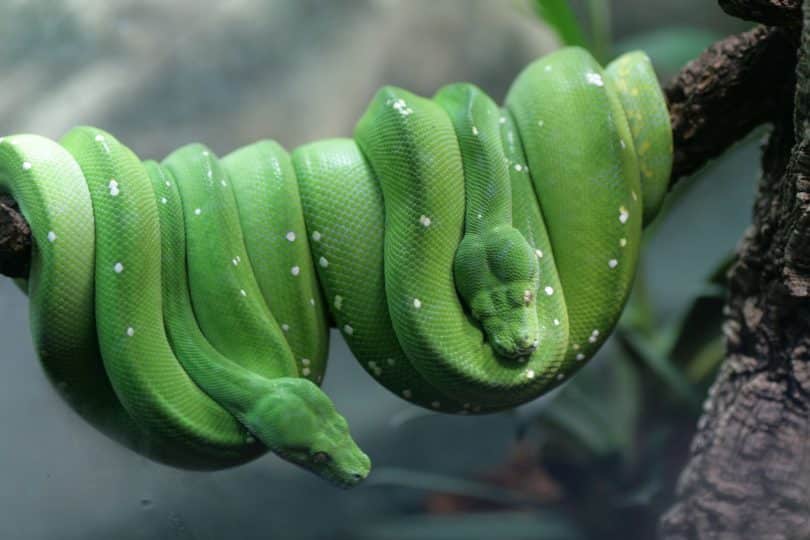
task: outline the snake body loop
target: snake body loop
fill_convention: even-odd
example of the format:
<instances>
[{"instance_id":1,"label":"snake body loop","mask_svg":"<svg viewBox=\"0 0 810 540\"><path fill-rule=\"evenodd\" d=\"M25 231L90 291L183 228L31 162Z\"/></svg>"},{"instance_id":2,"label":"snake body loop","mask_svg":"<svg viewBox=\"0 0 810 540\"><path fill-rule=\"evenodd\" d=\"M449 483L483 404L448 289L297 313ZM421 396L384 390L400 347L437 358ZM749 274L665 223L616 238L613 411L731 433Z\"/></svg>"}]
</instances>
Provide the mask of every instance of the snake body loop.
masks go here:
<instances>
[{"instance_id":1,"label":"snake body loop","mask_svg":"<svg viewBox=\"0 0 810 540\"><path fill-rule=\"evenodd\" d=\"M592 356L611 332L627 298L638 259L641 230L661 206L673 157L667 109L648 59L641 52L625 55L603 70L585 51L569 47L536 61L516 78L501 109L481 89L469 84L447 85L430 100L391 86L380 90L357 125L353 138L318 141L287 152L274 141L260 141L221 158L198 143L178 149L161 162L142 162L111 134L92 127L76 127L57 143L36 135L14 135L0 139L0 189L13 195L31 226L35 245L29 281L32 333L41 361L54 384L80 414L113 438L154 459L188 468L220 468L250 461L267 449L340 485L353 486L368 474L371 462L350 437L346 422L319 387L326 367L329 325L338 327L361 365L380 383L405 400L437 411L462 414L491 412L526 403L566 380Z\"/></svg>"}]
</instances>

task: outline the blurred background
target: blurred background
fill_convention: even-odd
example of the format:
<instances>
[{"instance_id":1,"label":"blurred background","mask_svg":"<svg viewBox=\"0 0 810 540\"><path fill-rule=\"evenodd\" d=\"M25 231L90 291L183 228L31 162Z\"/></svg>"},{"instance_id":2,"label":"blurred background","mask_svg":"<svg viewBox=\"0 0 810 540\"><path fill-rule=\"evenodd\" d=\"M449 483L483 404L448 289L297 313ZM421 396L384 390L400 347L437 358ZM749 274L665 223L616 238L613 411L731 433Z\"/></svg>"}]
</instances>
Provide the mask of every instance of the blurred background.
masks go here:
<instances>
[{"instance_id":1,"label":"blurred background","mask_svg":"<svg viewBox=\"0 0 810 540\"><path fill-rule=\"evenodd\" d=\"M674 191L664 212L650 230L635 292L617 333L588 367L555 393L512 412L476 418L438 415L409 406L377 385L354 361L338 332L333 333L325 388L349 421L358 442L371 455L376 469L365 485L345 493L269 455L236 469L210 473L179 471L146 460L97 433L60 401L45 379L31 346L26 298L7 280L0 280L0 468L0 538L26 539L489 539L650 538L658 515L669 505L707 387L722 356L720 321L723 293L723 266L749 221L757 174L760 131ZM631 47L648 50L664 82L712 41L746 28L706 0L652 3L642 0L332 0L221 0L217 2L138 0L5 0L0 27L0 133L32 132L56 138L78 123L106 128L143 158L161 158L183 143L202 141L221 154L263 137L275 138L289 149L314 139L349 135L377 87L391 83L428 96L452 81L474 81L500 102L516 73L533 59L567 43L582 43L604 61Z\"/></svg>"}]
</instances>

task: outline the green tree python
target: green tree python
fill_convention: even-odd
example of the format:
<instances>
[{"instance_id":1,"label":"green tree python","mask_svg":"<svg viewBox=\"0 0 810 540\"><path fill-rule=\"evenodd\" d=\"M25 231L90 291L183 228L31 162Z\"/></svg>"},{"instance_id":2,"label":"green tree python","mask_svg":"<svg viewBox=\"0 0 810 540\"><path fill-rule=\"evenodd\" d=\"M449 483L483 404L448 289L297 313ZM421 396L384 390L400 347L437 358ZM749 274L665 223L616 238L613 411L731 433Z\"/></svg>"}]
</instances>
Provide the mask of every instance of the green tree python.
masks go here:
<instances>
[{"instance_id":1,"label":"green tree python","mask_svg":"<svg viewBox=\"0 0 810 540\"><path fill-rule=\"evenodd\" d=\"M288 152L269 139L241 148L221 159L200 143L179 148L160 163L142 160L110 134L92 127L76 127L57 142L27 133L0 138L0 189L15 198L30 225L34 243L30 276L22 285L31 301L31 327L36 349L50 380L72 407L101 431L150 458L184 468L212 469L242 464L268 450L341 486L354 486L369 474L370 460L352 440L346 421L319 387L326 367L329 326L338 327L360 364L374 379L404 400L441 413L480 414L511 408L535 398L563 382L592 357L614 327L626 301L637 264L642 227L656 215L665 193L672 161L672 141L666 105L648 58L641 52L624 55L603 70L584 49L566 48L535 61L516 78L501 109L476 85L450 84L429 100L392 86L380 89L355 128L354 138L324 140Z\"/></svg>"}]
</instances>

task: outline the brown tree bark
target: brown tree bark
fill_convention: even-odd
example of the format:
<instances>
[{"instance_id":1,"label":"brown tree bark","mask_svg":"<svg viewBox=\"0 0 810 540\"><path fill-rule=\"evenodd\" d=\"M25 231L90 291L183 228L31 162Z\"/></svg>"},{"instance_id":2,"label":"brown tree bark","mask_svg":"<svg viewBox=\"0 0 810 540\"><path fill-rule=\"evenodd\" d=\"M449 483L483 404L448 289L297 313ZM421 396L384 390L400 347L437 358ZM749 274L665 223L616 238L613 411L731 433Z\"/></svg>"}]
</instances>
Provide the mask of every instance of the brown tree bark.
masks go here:
<instances>
[{"instance_id":1,"label":"brown tree bark","mask_svg":"<svg viewBox=\"0 0 810 540\"><path fill-rule=\"evenodd\" d=\"M764 148L761 179L753 214L753 222L740 243L738 259L729 274L729 297L725 313L726 359L704 405L704 412L691 448L691 457L679 480L676 504L663 516L659 530L661 539L810 539L810 417L810 205L810 36L803 30L797 65L787 56L782 62L797 73L795 94L774 89L778 103L772 120L774 127ZM791 21L800 2L754 0L731 2L736 15L800 29L801 25ZM805 4L804 25L806 30L810 10Z\"/></svg>"}]
</instances>

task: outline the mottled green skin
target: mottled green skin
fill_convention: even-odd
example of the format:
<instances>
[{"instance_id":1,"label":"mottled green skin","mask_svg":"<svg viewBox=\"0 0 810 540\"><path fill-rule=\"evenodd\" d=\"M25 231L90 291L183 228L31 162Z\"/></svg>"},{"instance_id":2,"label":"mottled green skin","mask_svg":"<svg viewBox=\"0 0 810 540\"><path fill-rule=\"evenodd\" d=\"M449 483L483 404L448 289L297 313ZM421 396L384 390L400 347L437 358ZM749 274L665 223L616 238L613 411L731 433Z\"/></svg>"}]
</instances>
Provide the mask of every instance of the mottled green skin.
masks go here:
<instances>
[{"instance_id":1,"label":"mottled green skin","mask_svg":"<svg viewBox=\"0 0 810 540\"><path fill-rule=\"evenodd\" d=\"M111 135L95 128L75 128L58 143L29 134L0 140L0 189L14 195L32 227L35 245L28 291L32 301L32 330L43 365L63 395L86 418L119 441L155 459L184 467L215 468L246 462L268 450L344 487L354 485L368 474L371 462L350 437L346 422L318 386L325 371L329 323L338 327L361 364L378 381L407 401L444 412L481 413L504 409L532 400L572 375L609 335L626 300L637 261L642 224L655 216L668 180L672 146L663 98L646 57L636 54L621 58L604 72L585 51L571 47L532 63L515 81L501 110L480 89L468 84L449 85L430 100L390 86L380 90L357 125L354 139L334 139L301 146L290 155L274 141L261 141L219 159L203 145L184 146L161 162L142 163Z\"/></svg>"}]
</instances>

